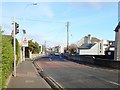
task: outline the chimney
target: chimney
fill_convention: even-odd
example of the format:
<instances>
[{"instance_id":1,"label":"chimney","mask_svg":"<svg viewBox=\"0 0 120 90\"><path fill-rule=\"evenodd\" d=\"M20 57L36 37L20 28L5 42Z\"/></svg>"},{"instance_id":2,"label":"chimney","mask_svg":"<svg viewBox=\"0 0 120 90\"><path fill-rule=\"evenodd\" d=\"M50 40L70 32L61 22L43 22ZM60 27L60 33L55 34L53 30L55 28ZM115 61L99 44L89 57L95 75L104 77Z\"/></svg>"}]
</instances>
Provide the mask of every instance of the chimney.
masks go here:
<instances>
[{"instance_id":1,"label":"chimney","mask_svg":"<svg viewBox=\"0 0 120 90\"><path fill-rule=\"evenodd\" d=\"M92 35L88 34L88 44L91 43L91 36Z\"/></svg>"}]
</instances>

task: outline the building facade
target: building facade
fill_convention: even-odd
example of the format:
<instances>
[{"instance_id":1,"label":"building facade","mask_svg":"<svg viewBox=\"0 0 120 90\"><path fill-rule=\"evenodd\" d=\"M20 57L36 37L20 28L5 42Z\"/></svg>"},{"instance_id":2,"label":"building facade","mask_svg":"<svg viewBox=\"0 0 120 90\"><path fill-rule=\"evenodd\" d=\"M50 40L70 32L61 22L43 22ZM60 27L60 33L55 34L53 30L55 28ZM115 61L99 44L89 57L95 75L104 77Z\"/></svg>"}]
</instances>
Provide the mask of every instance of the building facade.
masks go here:
<instances>
[{"instance_id":1,"label":"building facade","mask_svg":"<svg viewBox=\"0 0 120 90\"><path fill-rule=\"evenodd\" d=\"M106 51L109 45L109 41L107 40L100 40L95 37L91 37L90 33L88 36L86 36L79 41L79 45L80 45L77 49L77 53L80 55L105 55L105 51Z\"/></svg>"},{"instance_id":2,"label":"building facade","mask_svg":"<svg viewBox=\"0 0 120 90\"><path fill-rule=\"evenodd\" d=\"M116 61L120 61L120 21L115 29L115 47L114 60Z\"/></svg>"},{"instance_id":3,"label":"building facade","mask_svg":"<svg viewBox=\"0 0 120 90\"><path fill-rule=\"evenodd\" d=\"M106 40L100 40L102 41L98 42L86 44L81 45L78 49L79 53L79 55L105 55L105 51L108 47L108 41Z\"/></svg>"},{"instance_id":4,"label":"building facade","mask_svg":"<svg viewBox=\"0 0 120 90\"><path fill-rule=\"evenodd\" d=\"M57 53L62 54L60 53L64 53L64 47L62 46L56 46L51 48L51 52Z\"/></svg>"}]
</instances>

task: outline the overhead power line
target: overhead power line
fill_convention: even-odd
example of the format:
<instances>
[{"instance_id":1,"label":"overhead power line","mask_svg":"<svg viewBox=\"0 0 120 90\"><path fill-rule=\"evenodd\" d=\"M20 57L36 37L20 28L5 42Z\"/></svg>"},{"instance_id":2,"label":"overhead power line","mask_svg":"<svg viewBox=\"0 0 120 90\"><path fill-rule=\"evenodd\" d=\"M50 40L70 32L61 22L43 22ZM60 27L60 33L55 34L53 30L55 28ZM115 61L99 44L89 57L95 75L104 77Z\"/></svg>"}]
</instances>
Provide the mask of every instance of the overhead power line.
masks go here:
<instances>
[{"instance_id":1,"label":"overhead power line","mask_svg":"<svg viewBox=\"0 0 120 90\"><path fill-rule=\"evenodd\" d=\"M16 19L27 21L35 21L40 22L53 23L65 23L67 22L62 22L58 21L60 22L56 21L50 21L37 19L32 19L22 18L16 17ZM14 17L6 16L0 16L6 18L11 18L12 19Z\"/></svg>"}]
</instances>

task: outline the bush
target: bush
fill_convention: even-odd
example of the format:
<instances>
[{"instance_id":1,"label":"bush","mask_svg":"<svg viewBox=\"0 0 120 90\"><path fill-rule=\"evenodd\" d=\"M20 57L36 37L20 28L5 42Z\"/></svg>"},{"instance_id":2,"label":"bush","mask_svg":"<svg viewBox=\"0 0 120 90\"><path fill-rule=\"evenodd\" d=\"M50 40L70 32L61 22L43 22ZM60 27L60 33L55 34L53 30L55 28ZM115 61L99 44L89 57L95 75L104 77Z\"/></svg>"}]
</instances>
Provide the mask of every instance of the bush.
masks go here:
<instances>
[{"instance_id":1,"label":"bush","mask_svg":"<svg viewBox=\"0 0 120 90\"><path fill-rule=\"evenodd\" d=\"M17 62L18 64L18 60L20 59L20 46L18 40L16 38L16 50L17 58Z\"/></svg>"}]
</instances>

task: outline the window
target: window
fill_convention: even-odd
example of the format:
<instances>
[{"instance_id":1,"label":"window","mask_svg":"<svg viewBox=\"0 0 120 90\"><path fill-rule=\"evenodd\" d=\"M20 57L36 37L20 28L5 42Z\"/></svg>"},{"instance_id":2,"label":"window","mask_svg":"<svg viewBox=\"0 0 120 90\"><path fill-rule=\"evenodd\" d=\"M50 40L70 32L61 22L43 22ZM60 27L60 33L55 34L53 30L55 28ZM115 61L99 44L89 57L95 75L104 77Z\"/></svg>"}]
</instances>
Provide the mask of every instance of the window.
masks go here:
<instances>
[{"instance_id":1,"label":"window","mask_svg":"<svg viewBox=\"0 0 120 90\"><path fill-rule=\"evenodd\" d=\"M102 47L101 42L100 44L100 50Z\"/></svg>"},{"instance_id":2,"label":"window","mask_svg":"<svg viewBox=\"0 0 120 90\"><path fill-rule=\"evenodd\" d=\"M108 55L111 55L111 52L108 52Z\"/></svg>"},{"instance_id":3,"label":"window","mask_svg":"<svg viewBox=\"0 0 120 90\"><path fill-rule=\"evenodd\" d=\"M108 46L108 44L104 44L104 46Z\"/></svg>"}]
</instances>

